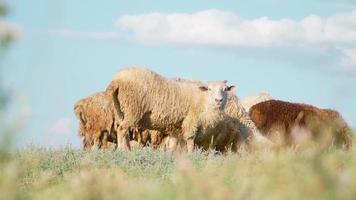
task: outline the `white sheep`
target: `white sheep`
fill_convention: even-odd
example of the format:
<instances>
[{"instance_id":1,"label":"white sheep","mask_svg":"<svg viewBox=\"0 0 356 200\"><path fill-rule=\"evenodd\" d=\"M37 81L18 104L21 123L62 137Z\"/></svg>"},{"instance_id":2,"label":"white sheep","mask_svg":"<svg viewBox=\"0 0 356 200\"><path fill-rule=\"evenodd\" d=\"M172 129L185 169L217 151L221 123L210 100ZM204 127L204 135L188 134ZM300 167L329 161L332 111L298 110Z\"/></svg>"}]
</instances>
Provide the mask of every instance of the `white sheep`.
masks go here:
<instances>
[{"instance_id":1,"label":"white sheep","mask_svg":"<svg viewBox=\"0 0 356 200\"><path fill-rule=\"evenodd\" d=\"M237 126L239 130L240 136L236 136L232 133L231 137L236 139L237 137L239 140L248 139L248 140L255 139L257 142L270 143L259 131L250 117L248 113L245 108L236 95L236 89L232 89L234 90L228 92L227 97L227 101L226 105L224 109L225 113L231 118L225 123L225 127L220 128L222 135L227 134L223 132L227 129L231 130L230 126ZM174 78L175 81L182 83L186 83L196 85L198 86L203 84L201 81L197 80L190 79ZM267 98L267 94L261 93L260 97ZM257 97L253 99L257 102Z\"/></svg>"},{"instance_id":2,"label":"white sheep","mask_svg":"<svg viewBox=\"0 0 356 200\"><path fill-rule=\"evenodd\" d=\"M217 128L220 123L225 120L224 108L227 98L227 92L232 90L235 86L227 86L225 81L221 81L209 82L207 86L194 86L188 83L181 83L171 80L165 78L148 69L136 67L122 69L114 78L110 88L114 97L115 107L121 120L117 127L118 137L118 147L124 149L130 149L129 138L129 131L135 127L156 130L167 133L172 137L185 140L187 147L187 151L191 153L194 148L194 141L197 135L198 131L205 131Z\"/></svg>"}]
</instances>

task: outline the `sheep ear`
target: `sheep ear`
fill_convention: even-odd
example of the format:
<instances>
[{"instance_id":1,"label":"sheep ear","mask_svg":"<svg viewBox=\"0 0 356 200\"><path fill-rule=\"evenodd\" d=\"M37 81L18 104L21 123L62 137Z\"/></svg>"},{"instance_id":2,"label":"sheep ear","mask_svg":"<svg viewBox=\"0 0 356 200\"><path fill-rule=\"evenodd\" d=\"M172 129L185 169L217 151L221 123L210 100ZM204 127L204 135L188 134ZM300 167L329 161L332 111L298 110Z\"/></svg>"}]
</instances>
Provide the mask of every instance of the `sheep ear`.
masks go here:
<instances>
[{"instance_id":1,"label":"sheep ear","mask_svg":"<svg viewBox=\"0 0 356 200\"><path fill-rule=\"evenodd\" d=\"M202 91L207 91L208 89L209 88L205 86L201 86L198 88Z\"/></svg>"},{"instance_id":2,"label":"sheep ear","mask_svg":"<svg viewBox=\"0 0 356 200\"><path fill-rule=\"evenodd\" d=\"M232 92L236 92L236 86L232 85L230 86L228 86L226 90L227 91Z\"/></svg>"}]
</instances>

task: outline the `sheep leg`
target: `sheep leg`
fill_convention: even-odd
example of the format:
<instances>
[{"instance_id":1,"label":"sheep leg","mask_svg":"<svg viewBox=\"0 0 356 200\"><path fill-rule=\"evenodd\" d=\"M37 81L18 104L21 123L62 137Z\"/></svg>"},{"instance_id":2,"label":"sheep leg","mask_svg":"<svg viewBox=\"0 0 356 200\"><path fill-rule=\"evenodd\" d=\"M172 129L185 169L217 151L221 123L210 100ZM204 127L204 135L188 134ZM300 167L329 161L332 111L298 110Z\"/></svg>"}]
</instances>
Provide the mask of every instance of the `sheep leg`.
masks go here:
<instances>
[{"instance_id":1,"label":"sheep leg","mask_svg":"<svg viewBox=\"0 0 356 200\"><path fill-rule=\"evenodd\" d=\"M125 128L120 128L117 132L117 148L123 150L131 150L130 143L129 133L129 129Z\"/></svg>"},{"instance_id":2,"label":"sheep leg","mask_svg":"<svg viewBox=\"0 0 356 200\"><path fill-rule=\"evenodd\" d=\"M195 142L195 131L188 131L184 133L183 137L186 144L187 152L189 154L193 152L195 147L194 140Z\"/></svg>"},{"instance_id":3,"label":"sheep leg","mask_svg":"<svg viewBox=\"0 0 356 200\"><path fill-rule=\"evenodd\" d=\"M91 149L93 150L97 150L100 149L101 145L101 143L100 138L95 138L94 141L94 143Z\"/></svg>"},{"instance_id":4,"label":"sheep leg","mask_svg":"<svg viewBox=\"0 0 356 200\"><path fill-rule=\"evenodd\" d=\"M83 150L86 150L90 149L90 144L89 146L88 138L84 136L83 138L82 136L82 144Z\"/></svg>"},{"instance_id":5,"label":"sheep leg","mask_svg":"<svg viewBox=\"0 0 356 200\"><path fill-rule=\"evenodd\" d=\"M130 130L133 130L132 127L135 127L136 121L137 118L133 118L133 120L129 120L129 118L128 118L124 121L122 122L118 129L117 134L117 144L118 149L125 150L131 150L130 141Z\"/></svg>"},{"instance_id":6,"label":"sheep leg","mask_svg":"<svg viewBox=\"0 0 356 200\"><path fill-rule=\"evenodd\" d=\"M195 147L194 143L196 134L198 130L198 122L194 114L188 114L187 118L183 121L182 127L183 133L183 138L185 142L188 154L192 153Z\"/></svg>"},{"instance_id":7,"label":"sheep leg","mask_svg":"<svg viewBox=\"0 0 356 200\"><path fill-rule=\"evenodd\" d=\"M173 137L168 139L167 144L164 145L165 150L166 150L171 153L175 152L177 147L177 142L178 142L177 138Z\"/></svg>"},{"instance_id":8,"label":"sheep leg","mask_svg":"<svg viewBox=\"0 0 356 200\"><path fill-rule=\"evenodd\" d=\"M106 131L102 133L104 134L103 135L102 142L101 142L103 147L106 148L108 147L108 134L110 134Z\"/></svg>"},{"instance_id":9,"label":"sheep leg","mask_svg":"<svg viewBox=\"0 0 356 200\"><path fill-rule=\"evenodd\" d=\"M137 141L140 147L142 148L146 145L142 143L144 143L143 140L143 131L137 130Z\"/></svg>"},{"instance_id":10,"label":"sheep leg","mask_svg":"<svg viewBox=\"0 0 356 200\"><path fill-rule=\"evenodd\" d=\"M194 150L195 146L194 141L194 137L188 137L190 138L186 139L187 149L188 154L191 154Z\"/></svg>"}]
</instances>

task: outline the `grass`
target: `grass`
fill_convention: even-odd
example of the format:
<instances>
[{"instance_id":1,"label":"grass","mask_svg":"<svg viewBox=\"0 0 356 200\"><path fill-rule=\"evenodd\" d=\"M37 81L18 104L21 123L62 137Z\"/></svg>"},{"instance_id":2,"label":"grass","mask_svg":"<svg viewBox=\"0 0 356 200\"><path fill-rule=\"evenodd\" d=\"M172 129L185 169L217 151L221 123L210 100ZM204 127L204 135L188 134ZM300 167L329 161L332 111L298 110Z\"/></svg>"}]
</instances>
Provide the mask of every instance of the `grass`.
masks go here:
<instances>
[{"instance_id":1,"label":"grass","mask_svg":"<svg viewBox=\"0 0 356 200\"><path fill-rule=\"evenodd\" d=\"M190 155L174 156L168 153L147 148L143 149L135 149L130 152L112 151L108 150L88 151L79 150L68 147L57 150L34 147L29 147L15 153L9 153L4 150L0 150L0 199L146 199L275 199L356 199L356 151L346 152L334 149L322 150L315 148L307 148L303 150L281 149L272 151L262 150L250 153L242 151L237 154L220 155L215 152L205 152L197 151Z\"/></svg>"}]
</instances>

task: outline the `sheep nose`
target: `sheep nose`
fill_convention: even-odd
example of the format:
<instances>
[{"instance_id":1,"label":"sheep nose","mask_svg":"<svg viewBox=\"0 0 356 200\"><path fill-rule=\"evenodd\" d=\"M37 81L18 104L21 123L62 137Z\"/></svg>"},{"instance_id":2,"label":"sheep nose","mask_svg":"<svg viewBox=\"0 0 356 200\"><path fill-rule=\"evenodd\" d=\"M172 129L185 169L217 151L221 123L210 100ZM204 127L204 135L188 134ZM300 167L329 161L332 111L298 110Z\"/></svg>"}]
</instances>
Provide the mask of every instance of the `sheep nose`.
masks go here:
<instances>
[{"instance_id":1,"label":"sheep nose","mask_svg":"<svg viewBox=\"0 0 356 200\"><path fill-rule=\"evenodd\" d=\"M222 98L220 99L215 99L215 102L218 103L222 103L223 99Z\"/></svg>"}]
</instances>

